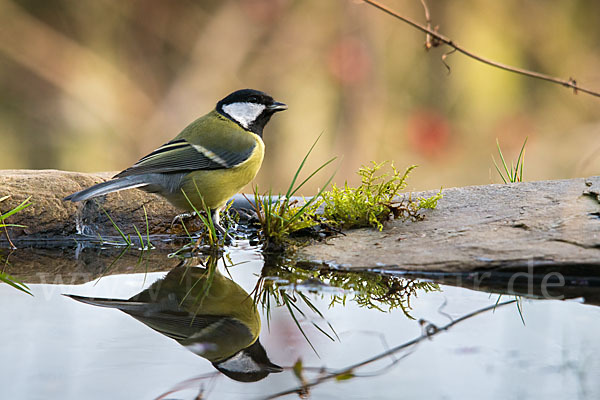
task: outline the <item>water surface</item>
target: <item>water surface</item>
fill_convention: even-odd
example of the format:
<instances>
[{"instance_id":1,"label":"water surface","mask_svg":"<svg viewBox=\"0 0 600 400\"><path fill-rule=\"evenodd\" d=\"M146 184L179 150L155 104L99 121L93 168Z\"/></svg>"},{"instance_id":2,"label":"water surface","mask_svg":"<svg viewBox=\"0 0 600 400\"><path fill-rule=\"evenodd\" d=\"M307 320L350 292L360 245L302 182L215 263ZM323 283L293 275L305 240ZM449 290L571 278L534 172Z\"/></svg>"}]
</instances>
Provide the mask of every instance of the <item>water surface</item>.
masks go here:
<instances>
[{"instance_id":1,"label":"water surface","mask_svg":"<svg viewBox=\"0 0 600 400\"><path fill-rule=\"evenodd\" d=\"M292 368L301 359L303 378L308 381L373 357L391 348L419 337L427 327L440 327L461 316L496 303L499 295L441 284L437 290L429 283L413 291L404 311L399 307L387 312L390 302L372 300L385 311L365 307L365 295L356 300L353 291L326 286L304 276L298 277L299 286L285 284L286 274L276 275L273 265L264 271L263 256L242 241L239 246L229 251L228 269L220 259L217 268L224 279L231 279L247 293L253 294L262 271L277 280L266 279L267 286L275 282L273 294L286 289L304 315L292 306L277 306L272 293L269 307L257 304L262 326L260 341L272 363L283 368L283 372L273 372L257 382L239 382L219 373L209 361L122 311L86 304L62 295L69 294L100 298L129 299L165 276L166 272L138 272L103 276L82 284L30 284L34 298L5 285L0 285L0 300L4 306L0 323L0 399L153 399L179 387L165 399L192 399L202 391L202 398L224 399L263 398L302 385ZM404 350L354 370L342 380L332 379L309 389L309 396L316 399L409 398L446 399L458 398L521 399L595 399L600 397L600 342L596 339L600 328L600 309L595 305L582 304L583 299L559 300L530 300L522 297L522 314L514 303L477 315ZM346 303L331 305L332 297L346 294ZM294 289L298 290L318 311L312 310ZM176 262L169 261L164 264L171 270ZM396 278L399 285L410 281ZM505 294L500 301L513 299Z\"/></svg>"}]
</instances>

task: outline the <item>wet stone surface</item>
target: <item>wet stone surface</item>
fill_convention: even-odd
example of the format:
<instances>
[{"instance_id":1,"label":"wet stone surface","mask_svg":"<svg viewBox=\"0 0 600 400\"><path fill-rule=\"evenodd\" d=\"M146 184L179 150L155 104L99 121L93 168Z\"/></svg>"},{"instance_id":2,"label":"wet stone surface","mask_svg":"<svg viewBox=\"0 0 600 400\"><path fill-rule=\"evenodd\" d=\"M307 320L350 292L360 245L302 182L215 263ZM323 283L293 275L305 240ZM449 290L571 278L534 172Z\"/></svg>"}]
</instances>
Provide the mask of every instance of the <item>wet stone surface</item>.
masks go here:
<instances>
[{"instance_id":1,"label":"wet stone surface","mask_svg":"<svg viewBox=\"0 0 600 400\"><path fill-rule=\"evenodd\" d=\"M25 227L12 227L7 230L14 243L36 243L50 247L55 243L61 244L81 234L92 236L116 234L115 229L106 214L110 215L117 225L127 234L135 235L134 225L143 230L146 226L146 214L148 218L148 225L151 234L181 233L171 231L171 223L174 216L181 213L157 195L144 193L140 190L128 190L110 194L90 201L75 203L62 200L68 195L85 188L109 179L114 173L89 174L54 170L0 170L0 196L9 195L11 197L1 204L2 209L9 210L31 196L31 206L12 216L9 222Z\"/></svg>"},{"instance_id":2,"label":"wet stone surface","mask_svg":"<svg viewBox=\"0 0 600 400\"><path fill-rule=\"evenodd\" d=\"M390 221L381 233L368 229L354 230L306 248L300 252L300 257L315 262L343 266L347 268L373 268L412 271L432 271L459 272L508 268L526 270L530 267L546 268L552 265L563 272L574 266L587 266L591 270L600 272L600 219L596 216L600 211L600 177L556 181L527 182L516 184L476 186L443 190L444 197L435 210L427 211L425 221Z\"/></svg>"}]
</instances>

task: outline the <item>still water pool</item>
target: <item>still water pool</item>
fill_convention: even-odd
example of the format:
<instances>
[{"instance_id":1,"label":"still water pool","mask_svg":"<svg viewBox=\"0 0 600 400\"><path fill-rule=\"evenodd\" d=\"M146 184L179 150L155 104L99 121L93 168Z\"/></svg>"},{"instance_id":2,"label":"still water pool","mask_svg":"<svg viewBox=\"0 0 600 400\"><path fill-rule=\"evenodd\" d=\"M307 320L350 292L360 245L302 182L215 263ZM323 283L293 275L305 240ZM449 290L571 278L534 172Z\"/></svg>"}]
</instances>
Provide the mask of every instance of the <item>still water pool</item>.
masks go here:
<instances>
[{"instance_id":1,"label":"still water pool","mask_svg":"<svg viewBox=\"0 0 600 400\"><path fill-rule=\"evenodd\" d=\"M276 274L276 267L264 268L263 255L243 242L229 253L229 259L214 262L192 260L167 276L167 272L143 272L104 276L83 284L30 284L33 298L5 284L0 284L0 300L4 307L0 321L0 399L261 399L291 391L282 398L298 398L298 391L313 399L483 399L600 399L600 309L577 298L566 301L521 299L521 313L515 302L482 312L441 331L436 330L468 314L496 304L499 295L439 284L396 278L389 287L400 288L397 294L360 292L361 278L328 276L320 280L309 273L300 276ZM421 337L419 342L385 356L386 351ZM144 292L131 302L118 302L114 299L127 299ZM67 297L62 294L83 296L94 300ZM258 368L259 374L242 373ZM253 319L262 321L260 331ZM250 346L257 333L261 339ZM500 303L515 297L503 296ZM323 381L307 388L321 377ZM365 361L363 366L347 369Z\"/></svg>"}]
</instances>

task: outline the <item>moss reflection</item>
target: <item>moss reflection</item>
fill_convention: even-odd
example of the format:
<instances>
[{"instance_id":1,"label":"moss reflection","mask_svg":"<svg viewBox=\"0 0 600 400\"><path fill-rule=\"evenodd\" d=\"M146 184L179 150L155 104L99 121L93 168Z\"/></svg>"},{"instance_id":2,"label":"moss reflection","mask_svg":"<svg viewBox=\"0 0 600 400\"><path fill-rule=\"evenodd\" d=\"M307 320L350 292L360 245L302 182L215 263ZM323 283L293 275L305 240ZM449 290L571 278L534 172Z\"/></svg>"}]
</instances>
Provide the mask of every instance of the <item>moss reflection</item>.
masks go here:
<instances>
[{"instance_id":1,"label":"moss reflection","mask_svg":"<svg viewBox=\"0 0 600 400\"><path fill-rule=\"evenodd\" d=\"M300 318L306 320L321 333L333 341L338 338L335 329L325 318L311 297L330 298L329 308L338 305L345 306L348 300L354 302L359 306L384 312L399 308L409 319L415 319L410 315L411 299L420 292L440 291L439 286L435 283L384 275L367 271L356 271L335 269L323 267L317 268L310 264L295 263L291 260L280 256L265 253L265 263L253 292L255 302L261 305L269 323L272 307L286 307L290 316L315 353L319 354L311 342L301 323ZM307 312L315 313L323 322L320 326L313 318L307 318Z\"/></svg>"},{"instance_id":2,"label":"moss reflection","mask_svg":"<svg viewBox=\"0 0 600 400\"><path fill-rule=\"evenodd\" d=\"M432 282L394 276L362 270L335 269L327 266L318 266L308 263L297 263L277 257L268 256L265 261L261 278L255 290L264 308L267 300L264 295L268 294L276 299L280 297L279 291L293 292L298 294L307 293L315 293L323 296L327 295L331 296L330 307L337 305L346 305L347 301L355 302L358 306L386 312L399 308L408 318L415 319L409 314L412 308L411 301L420 292L440 291L439 285Z\"/></svg>"}]
</instances>

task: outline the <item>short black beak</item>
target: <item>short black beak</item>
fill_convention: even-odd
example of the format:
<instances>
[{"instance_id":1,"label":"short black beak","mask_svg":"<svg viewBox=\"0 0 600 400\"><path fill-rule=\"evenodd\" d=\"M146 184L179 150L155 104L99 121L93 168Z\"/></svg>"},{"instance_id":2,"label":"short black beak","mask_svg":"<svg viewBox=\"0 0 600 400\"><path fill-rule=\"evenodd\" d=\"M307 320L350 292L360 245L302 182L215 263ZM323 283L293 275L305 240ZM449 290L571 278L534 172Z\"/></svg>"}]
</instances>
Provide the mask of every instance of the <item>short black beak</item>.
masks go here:
<instances>
[{"instance_id":1,"label":"short black beak","mask_svg":"<svg viewBox=\"0 0 600 400\"><path fill-rule=\"evenodd\" d=\"M271 105L267 106L268 109L274 112L286 110L288 109L288 106L286 104L279 102L273 102Z\"/></svg>"},{"instance_id":2,"label":"short black beak","mask_svg":"<svg viewBox=\"0 0 600 400\"><path fill-rule=\"evenodd\" d=\"M283 371L283 368L269 361L268 363L263 366L264 370L265 370L271 373L278 373Z\"/></svg>"}]
</instances>

